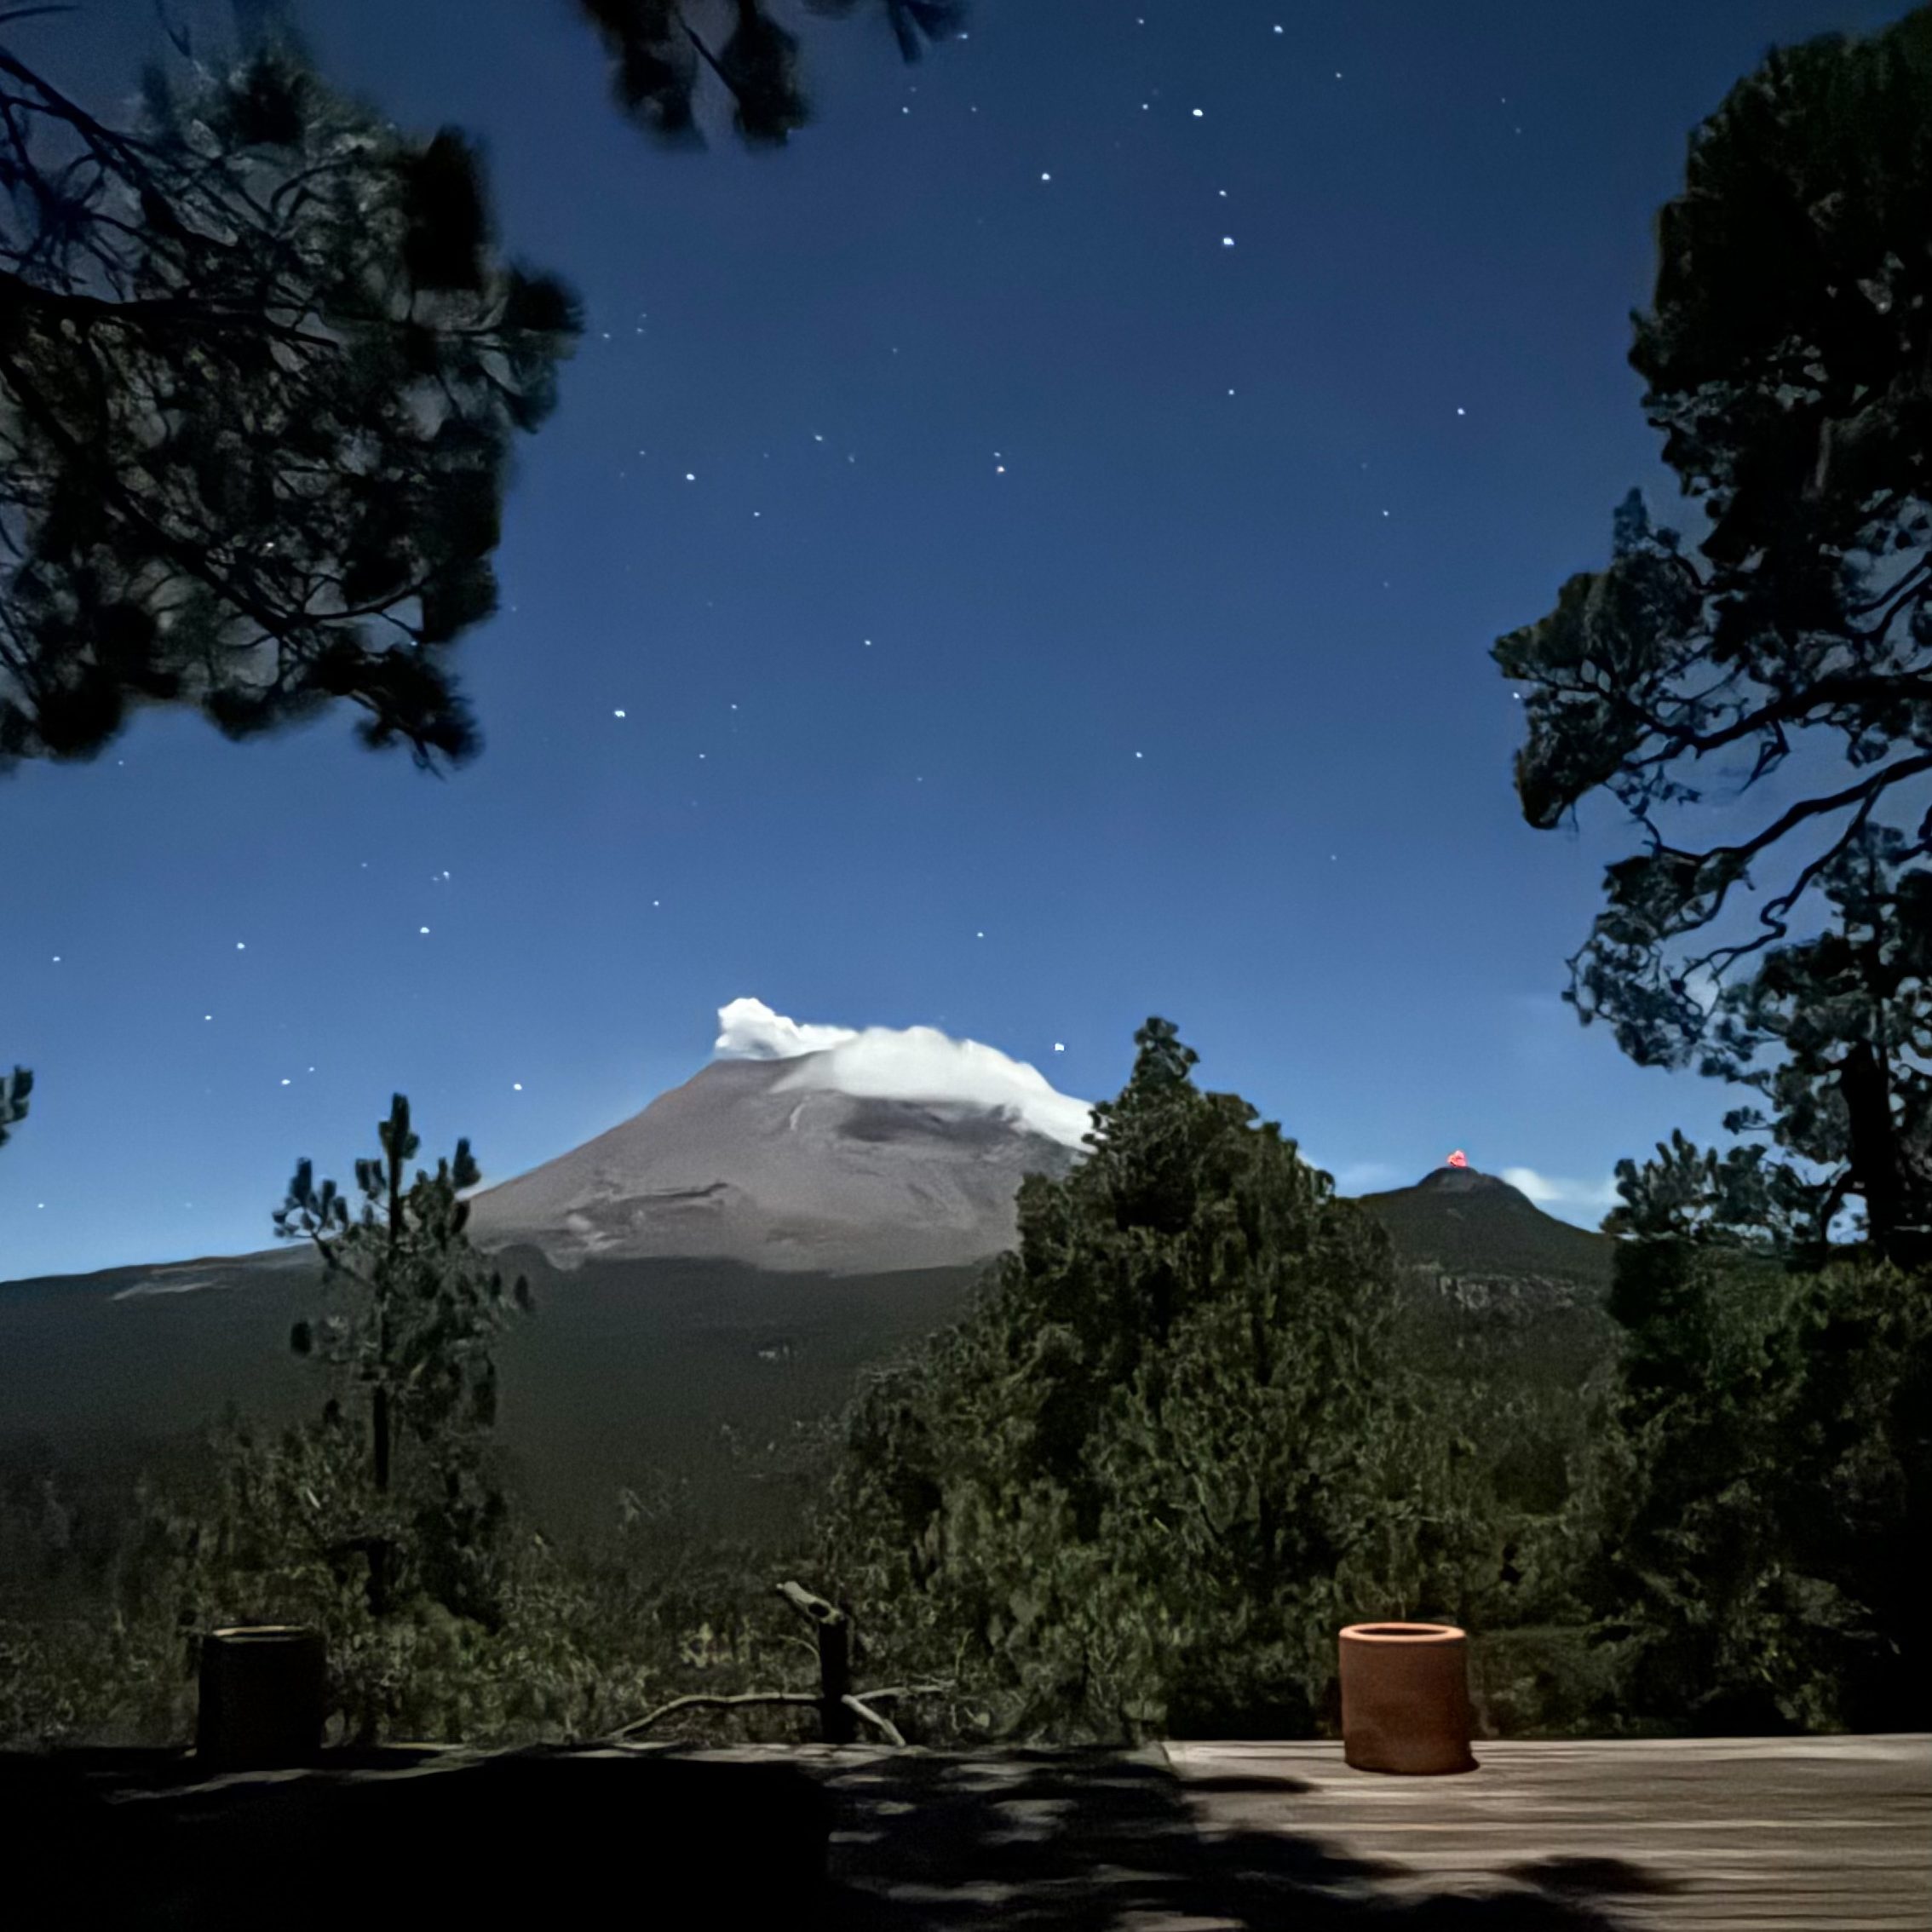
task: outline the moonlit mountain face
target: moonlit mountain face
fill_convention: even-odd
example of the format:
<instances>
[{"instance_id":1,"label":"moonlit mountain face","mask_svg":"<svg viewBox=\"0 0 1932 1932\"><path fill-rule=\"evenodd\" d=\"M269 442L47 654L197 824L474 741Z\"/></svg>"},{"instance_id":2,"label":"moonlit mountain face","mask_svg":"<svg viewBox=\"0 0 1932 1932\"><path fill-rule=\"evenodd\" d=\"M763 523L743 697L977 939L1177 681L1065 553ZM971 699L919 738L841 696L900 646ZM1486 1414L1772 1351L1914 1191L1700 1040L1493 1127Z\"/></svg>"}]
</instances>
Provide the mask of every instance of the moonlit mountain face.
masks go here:
<instances>
[{"instance_id":1,"label":"moonlit mountain face","mask_svg":"<svg viewBox=\"0 0 1932 1932\"><path fill-rule=\"evenodd\" d=\"M750 1000L722 1009L719 1059L620 1125L522 1176L474 1193L469 1233L480 1249L533 1246L560 1269L595 1259L679 1257L734 1260L779 1273L867 1274L973 1264L1014 1245L1017 1237L1015 1193L1029 1171L1060 1178L1083 1156L1087 1106L1057 1093L1034 1071L990 1049L923 1029L801 1027Z\"/></svg>"}]
</instances>

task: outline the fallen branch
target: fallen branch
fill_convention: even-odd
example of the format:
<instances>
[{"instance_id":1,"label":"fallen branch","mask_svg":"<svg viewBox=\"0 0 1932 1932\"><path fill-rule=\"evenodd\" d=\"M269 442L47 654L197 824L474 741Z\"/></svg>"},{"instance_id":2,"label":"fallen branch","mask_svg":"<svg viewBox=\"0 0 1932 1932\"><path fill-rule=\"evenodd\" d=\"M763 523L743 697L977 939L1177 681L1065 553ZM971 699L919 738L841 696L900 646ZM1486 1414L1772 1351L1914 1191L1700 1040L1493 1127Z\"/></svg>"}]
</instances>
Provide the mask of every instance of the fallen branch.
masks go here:
<instances>
[{"instance_id":1,"label":"fallen branch","mask_svg":"<svg viewBox=\"0 0 1932 1932\"><path fill-rule=\"evenodd\" d=\"M790 1580L774 1586L778 1593L816 1627L821 1675L821 1692L757 1692L738 1693L696 1693L681 1696L595 1741L602 1745L617 1745L638 1736L666 1716L689 1708L764 1705L811 1705L819 1709L824 1741L835 1744L851 1741L833 1714L847 1710L878 1730L891 1746L905 1748L906 1739L891 1721L870 1707L870 1701L947 1692L957 1688L953 1679L892 1687L856 1693L849 1689L849 1614Z\"/></svg>"},{"instance_id":2,"label":"fallen branch","mask_svg":"<svg viewBox=\"0 0 1932 1932\"><path fill-rule=\"evenodd\" d=\"M821 1706L823 1700L816 1693L775 1692L728 1694L693 1694L682 1696L594 1742L606 1746L635 1739L661 1719L682 1709L703 1706L716 1707L778 1705ZM951 1680L934 1683L885 1688L860 1693L846 1693L840 1701L860 1716L879 1729L889 1745L904 1748L906 1740L890 1720L869 1708L869 1700L940 1693L956 1688Z\"/></svg>"}]
</instances>

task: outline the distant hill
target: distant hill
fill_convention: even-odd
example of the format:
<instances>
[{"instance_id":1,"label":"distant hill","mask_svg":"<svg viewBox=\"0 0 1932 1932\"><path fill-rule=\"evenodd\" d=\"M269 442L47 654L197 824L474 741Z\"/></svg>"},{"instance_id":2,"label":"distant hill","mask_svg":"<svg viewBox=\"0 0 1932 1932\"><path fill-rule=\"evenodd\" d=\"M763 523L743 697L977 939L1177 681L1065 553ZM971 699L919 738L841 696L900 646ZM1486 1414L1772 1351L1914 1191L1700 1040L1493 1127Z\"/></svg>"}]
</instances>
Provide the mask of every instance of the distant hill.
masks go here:
<instances>
[{"instance_id":1,"label":"distant hill","mask_svg":"<svg viewBox=\"0 0 1932 1932\"><path fill-rule=\"evenodd\" d=\"M1429 1268L1460 1281L1470 1291L1514 1289L1518 1297L1544 1290L1555 1298L1608 1300L1616 1240L1609 1236L1578 1228L1546 1214L1510 1183L1474 1169L1443 1166L1411 1187L1354 1198L1387 1231L1398 1260L1410 1268Z\"/></svg>"}]
</instances>

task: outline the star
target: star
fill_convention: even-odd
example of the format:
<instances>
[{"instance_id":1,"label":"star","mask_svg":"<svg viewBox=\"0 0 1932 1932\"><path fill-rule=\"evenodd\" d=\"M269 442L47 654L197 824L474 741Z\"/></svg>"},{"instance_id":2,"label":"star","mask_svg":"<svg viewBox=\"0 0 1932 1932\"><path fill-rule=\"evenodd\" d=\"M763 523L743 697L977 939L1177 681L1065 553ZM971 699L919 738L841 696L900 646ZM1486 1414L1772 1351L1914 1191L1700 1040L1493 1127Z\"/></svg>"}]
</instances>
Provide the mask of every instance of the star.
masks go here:
<instances>
[{"instance_id":1,"label":"star","mask_svg":"<svg viewBox=\"0 0 1932 1932\"><path fill-rule=\"evenodd\" d=\"M1197 106L1193 112L1193 118L1199 118L1204 117L1204 111Z\"/></svg>"},{"instance_id":2,"label":"star","mask_svg":"<svg viewBox=\"0 0 1932 1932\"><path fill-rule=\"evenodd\" d=\"M695 482L695 477L693 473L686 473L686 476L685 480L688 482Z\"/></svg>"},{"instance_id":3,"label":"star","mask_svg":"<svg viewBox=\"0 0 1932 1932\"><path fill-rule=\"evenodd\" d=\"M626 716L626 711L621 709L614 710L613 716L618 718L622 719Z\"/></svg>"},{"instance_id":4,"label":"star","mask_svg":"<svg viewBox=\"0 0 1932 1932\"><path fill-rule=\"evenodd\" d=\"M1222 240L1222 245L1226 248L1233 248L1235 244L1234 239L1231 236L1223 236Z\"/></svg>"},{"instance_id":5,"label":"star","mask_svg":"<svg viewBox=\"0 0 1932 1932\"><path fill-rule=\"evenodd\" d=\"M1050 173L1047 172L1043 172L1040 178L1043 182L1047 182L1050 181L1052 178Z\"/></svg>"},{"instance_id":6,"label":"star","mask_svg":"<svg viewBox=\"0 0 1932 1932\"><path fill-rule=\"evenodd\" d=\"M237 942L237 950L245 950L245 942Z\"/></svg>"},{"instance_id":7,"label":"star","mask_svg":"<svg viewBox=\"0 0 1932 1932\"><path fill-rule=\"evenodd\" d=\"M513 1090L520 1092L522 1090L522 1083L513 1083Z\"/></svg>"},{"instance_id":8,"label":"star","mask_svg":"<svg viewBox=\"0 0 1932 1932\"><path fill-rule=\"evenodd\" d=\"M1052 1049L1055 1052L1063 1052L1065 1049L1063 1044L1055 1042Z\"/></svg>"},{"instance_id":9,"label":"star","mask_svg":"<svg viewBox=\"0 0 1932 1932\"><path fill-rule=\"evenodd\" d=\"M419 927L419 934L425 935L428 934L430 929L427 926Z\"/></svg>"},{"instance_id":10,"label":"star","mask_svg":"<svg viewBox=\"0 0 1932 1932\"><path fill-rule=\"evenodd\" d=\"M1456 412L1458 417L1463 417L1466 415L1466 410L1461 406L1458 406Z\"/></svg>"}]
</instances>

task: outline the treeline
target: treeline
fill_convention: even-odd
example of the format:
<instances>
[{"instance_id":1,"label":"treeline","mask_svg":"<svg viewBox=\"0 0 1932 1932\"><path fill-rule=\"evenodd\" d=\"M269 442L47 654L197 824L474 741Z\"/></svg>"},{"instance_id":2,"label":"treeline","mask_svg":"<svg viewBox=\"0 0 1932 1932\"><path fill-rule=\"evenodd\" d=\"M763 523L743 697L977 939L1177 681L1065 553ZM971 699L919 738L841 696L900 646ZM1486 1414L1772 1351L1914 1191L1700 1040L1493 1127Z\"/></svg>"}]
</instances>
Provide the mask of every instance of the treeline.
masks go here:
<instances>
[{"instance_id":1,"label":"treeline","mask_svg":"<svg viewBox=\"0 0 1932 1932\"><path fill-rule=\"evenodd\" d=\"M817 1688L774 1584L792 1576L854 1613L858 1684L944 1683L893 1713L911 1742L1334 1735L1337 1630L1358 1619L1441 1618L1471 1630L1481 1721L1496 1735L1932 1728L1926 1641L1906 1578L1928 1525L1932 1284L1860 1249L1795 1263L1720 1233L1631 1235L1620 1243L1608 1323L1544 1349L1536 1319L1462 1314L1400 1270L1381 1230L1239 1096L1199 1090L1192 1052L1157 1018L1118 1098L1096 1107L1091 1156L1062 1181L1024 1183L1019 1247L996 1264L959 1322L865 1377L849 1409L794 1462L806 1508L789 1547L704 1546L669 1484L649 1501L624 1493L624 1527L606 1548L553 1546L492 1474L491 1336L517 1298L469 1251L457 1190L469 1154L401 1186L413 1141L400 1095L378 1159L359 1164L363 1216L299 1170L283 1226L317 1243L357 1305L290 1337L338 1381L317 1423L267 1440L230 1418L213 1487L149 1481L90 1615L9 1628L0 1660L0 1722L9 1736L183 1742L191 1732L198 1634L230 1622L310 1622L329 1642L333 1736L501 1741L604 1734L681 1694ZM814 1713L702 1709L666 1721L666 1734L813 1736Z\"/></svg>"}]
</instances>

